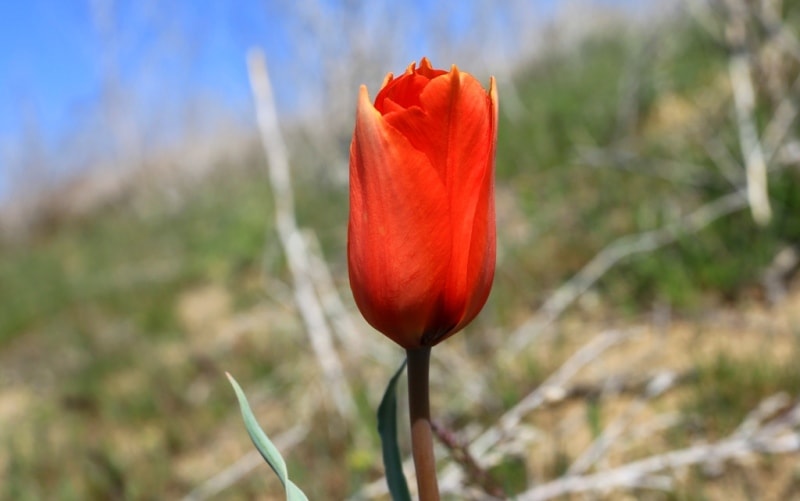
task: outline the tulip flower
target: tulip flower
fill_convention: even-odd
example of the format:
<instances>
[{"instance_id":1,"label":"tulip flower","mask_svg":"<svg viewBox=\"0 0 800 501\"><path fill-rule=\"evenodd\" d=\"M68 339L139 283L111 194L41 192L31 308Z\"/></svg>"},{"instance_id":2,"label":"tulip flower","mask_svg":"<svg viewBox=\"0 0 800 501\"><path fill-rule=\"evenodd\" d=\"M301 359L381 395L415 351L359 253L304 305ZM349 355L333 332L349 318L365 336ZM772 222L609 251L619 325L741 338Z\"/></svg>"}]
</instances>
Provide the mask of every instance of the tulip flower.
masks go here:
<instances>
[{"instance_id":1,"label":"tulip flower","mask_svg":"<svg viewBox=\"0 0 800 501\"><path fill-rule=\"evenodd\" d=\"M433 68L425 57L417 67L413 62L400 77L387 76L373 104L364 85L360 87L355 128L350 150L350 212L348 232L348 258L350 283L358 309L372 326L408 350L433 346L465 327L482 310L491 289L495 265L494 163L496 145L498 100L493 77L487 92L473 76L453 66L449 72Z\"/></svg>"}]
</instances>

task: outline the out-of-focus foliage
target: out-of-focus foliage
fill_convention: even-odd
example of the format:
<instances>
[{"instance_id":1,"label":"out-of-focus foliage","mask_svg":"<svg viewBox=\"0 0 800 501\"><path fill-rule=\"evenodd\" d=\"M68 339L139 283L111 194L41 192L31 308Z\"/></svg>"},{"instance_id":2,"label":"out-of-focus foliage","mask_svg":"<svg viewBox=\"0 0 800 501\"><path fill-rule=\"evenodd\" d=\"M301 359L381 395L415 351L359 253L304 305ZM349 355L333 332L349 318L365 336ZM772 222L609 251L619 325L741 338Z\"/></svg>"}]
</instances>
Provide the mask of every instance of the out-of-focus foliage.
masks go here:
<instances>
[{"instance_id":1,"label":"out-of-focus foliage","mask_svg":"<svg viewBox=\"0 0 800 501\"><path fill-rule=\"evenodd\" d=\"M324 399L302 327L293 310L285 265L273 233L270 195L260 153L253 153L251 165L222 165L204 181L176 186L170 196L136 195L74 221L66 221L0 246L0 487L1 499L179 498L251 450L223 370L235 371L265 429L288 418L274 415L270 401L297 402L290 417L309 423L311 432L288 457L293 480L313 499L340 499L381 475L378 434L336 431L335 416L316 405ZM727 74L728 52L700 26L680 17L643 32L621 29L562 46L521 68L511 81L500 81L501 117L497 164L499 263L493 298L463 341L484 365L488 353L555 288L616 237L657 228L734 189L708 151L723 148L733 159L741 159ZM767 265L784 246L800 244L800 173L796 163L775 164L768 179L775 218L766 228L757 227L746 209L656 252L632 258L605 275L594 292L602 308L586 311L604 318L624 311L640 314L659 301L686 315L752 296ZM682 409L706 416L702 425L722 434L769 391L798 388L790 370L744 357L703 365ZM304 135L289 138L295 149L295 188L299 223L317 233L337 284L346 298L345 242L347 211L343 167L312 158ZM539 382L565 357L557 348L555 356L497 374L483 367L493 397L468 415L455 408L445 418L455 425L489 423ZM361 360L348 366L359 407L359 421L350 428L374 430L374 410L389 374ZM246 499L282 493L263 469L227 490L224 499ZM757 120L762 127L771 119L777 103L759 86ZM559 452L535 465L536 472L562 472L570 457ZM602 426L605 409L599 401L587 412L595 432ZM509 467L501 480L516 486L524 475ZM787 2L784 20L797 27L798 8ZM790 83L797 76L798 62L787 62L783 75ZM676 444L692 438L693 429L677 429ZM345 158L347 144L339 143L330 158Z\"/></svg>"}]
</instances>

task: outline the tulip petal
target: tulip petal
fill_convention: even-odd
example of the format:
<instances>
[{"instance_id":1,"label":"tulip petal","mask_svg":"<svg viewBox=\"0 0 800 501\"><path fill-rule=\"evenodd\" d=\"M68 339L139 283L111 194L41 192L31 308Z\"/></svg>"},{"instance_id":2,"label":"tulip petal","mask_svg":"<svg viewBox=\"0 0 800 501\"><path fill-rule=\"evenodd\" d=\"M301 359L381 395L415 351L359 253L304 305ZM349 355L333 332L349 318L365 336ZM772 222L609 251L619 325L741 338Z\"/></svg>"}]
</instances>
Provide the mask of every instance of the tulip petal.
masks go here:
<instances>
[{"instance_id":1,"label":"tulip petal","mask_svg":"<svg viewBox=\"0 0 800 501\"><path fill-rule=\"evenodd\" d=\"M417 347L437 304L430 298L440 296L451 252L451 235L448 218L439 216L448 213L446 188L428 156L416 149L404 136L391 126L370 103L366 88L362 86L359 98L355 133L351 144L350 199L351 210L348 243L348 253L351 287L360 310L371 325L405 347Z\"/></svg>"},{"instance_id":2,"label":"tulip petal","mask_svg":"<svg viewBox=\"0 0 800 501\"><path fill-rule=\"evenodd\" d=\"M491 110L489 114L490 122L488 167L480 184L480 196L477 201L473 218L473 229L468 256L466 291L474 292L466 306L464 315L453 333L458 331L472 321L482 309L488 297L494 277L496 258L496 219L494 201L494 191L495 151L497 139L498 109L498 99L495 80L493 76L490 80L489 98Z\"/></svg>"},{"instance_id":3,"label":"tulip petal","mask_svg":"<svg viewBox=\"0 0 800 501\"><path fill-rule=\"evenodd\" d=\"M388 77L375 99L375 108L384 115L391 111L386 107L385 100L389 99L402 108L409 108L420 105L420 98L423 90L432 78L447 74L448 73L442 70L433 69L427 59L423 58L418 69L414 69L414 63L411 64L403 76L396 79Z\"/></svg>"},{"instance_id":4,"label":"tulip petal","mask_svg":"<svg viewBox=\"0 0 800 501\"><path fill-rule=\"evenodd\" d=\"M424 152L435 167L447 191L449 226L452 230L453 244L448 267L448 273L436 318L431 319L432 324L441 328L450 319L449 327L453 333L458 325L465 325L464 317L476 315L485 301L489 287L475 288L478 283L491 282L494 265L493 161L495 138L494 100L472 76L460 72L454 67L451 73L433 78L421 93L419 106L385 115L386 121L399 131L420 151ZM428 330L427 335L436 338L449 333ZM483 298L475 302L470 295L477 292ZM481 303L476 309L472 303Z\"/></svg>"},{"instance_id":5,"label":"tulip petal","mask_svg":"<svg viewBox=\"0 0 800 501\"><path fill-rule=\"evenodd\" d=\"M488 94L475 78L453 66L450 72L434 69L425 57L417 68L413 62L398 79L388 74L372 106L363 85L359 97L356 128L351 145L350 186L351 211L348 238L348 253L351 288L360 310L369 323L405 348L434 345L461 329L478 314L488 297L494 274L496 248L494 200L494 157L497 135L497 92L493 77Z\"/></svg>"}]
</instances>

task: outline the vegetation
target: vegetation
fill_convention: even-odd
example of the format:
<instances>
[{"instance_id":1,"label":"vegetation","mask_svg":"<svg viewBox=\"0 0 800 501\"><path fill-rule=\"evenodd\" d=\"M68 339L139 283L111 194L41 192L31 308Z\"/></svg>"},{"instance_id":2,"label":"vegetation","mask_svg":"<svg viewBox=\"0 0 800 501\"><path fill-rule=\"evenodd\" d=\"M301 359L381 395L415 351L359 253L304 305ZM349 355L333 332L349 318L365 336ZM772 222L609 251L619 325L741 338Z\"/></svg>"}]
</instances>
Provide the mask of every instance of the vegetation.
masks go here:
<instances>
[{"instance_id":1,"label":"vegetation","mask_svg":"<svg viewBox=\"0 0 800 501\"><path fill-rule=\"evenodd\" d=\"M342 499L382 475L373 413L393 367L351 356L349 346L341 350L359 407L356 421L344 424L324 402L324 385L291 300L289 275L274 233L270 193L260 154L254 152L252 165L223 165L203 183L178 188L178 202L148 193L22 240L6 239L0 251L0 499L145 499L182 497L251 450L224 372L230 370L243 385L263 426L273 437L300 421L309 427L303 442L285 454L293 479L313 499ZM776 162L768 177L774 219L765 227L757 226L746 207L666 246L617 264L556 330L557 336L524 350L524 364L486 363L502 347L504 335L528 318L549 294L616 238L660 227L734 190L710 151L720 147L739 159L738 135L727 71L729 52L697 24L680 18L650 32L600 33L531 61L512 81L519 102L506 98L512 83L501 83L501 118L497 164L499 271L489 305L473 327L442 346L432 369L434 408L453 429L489 425L552 372L592 334L611 324L647 322L655 305L672 309L673 325L658 362L693 375L664 406L682 411L685 420L659 440L681 447L695 439L725 436L761 400L780 390L797 395L800 383L790 361L800 348L800 317L788 307L766 333L748 323L765 269L783 248L800 245L800 169ZM299 224L317 234L341 295L351 305L344 262L347 213L347 188L302 165L294 165ZM571 438L552 431L550 449L528 458L513 457L494 471L499 483L522 491L525 476L538 482L564 472L580 450ZM530 423L550 431L576 408L585 416L584 432L595 437L620 405L613 397L575 401L543 411ZM225 490L219 499L246 499L281 494L280 486L263 466ZM455 357L486 376L479 402L462 393L447 361ZM719 487L692 479L678 487L676 499L713 497ZM763 129L779 102L759 86L756 118ZM727 354L726 335L749 345L768 343L781 348ZM791 83L798 72L797 61L787 61L780 76ZM725 329L712 323L713 313L734 318ZM796 23L799 9L787 4L785 22ZM608 371L626 375L626 357Z\"/></svg>"}]
</instances>

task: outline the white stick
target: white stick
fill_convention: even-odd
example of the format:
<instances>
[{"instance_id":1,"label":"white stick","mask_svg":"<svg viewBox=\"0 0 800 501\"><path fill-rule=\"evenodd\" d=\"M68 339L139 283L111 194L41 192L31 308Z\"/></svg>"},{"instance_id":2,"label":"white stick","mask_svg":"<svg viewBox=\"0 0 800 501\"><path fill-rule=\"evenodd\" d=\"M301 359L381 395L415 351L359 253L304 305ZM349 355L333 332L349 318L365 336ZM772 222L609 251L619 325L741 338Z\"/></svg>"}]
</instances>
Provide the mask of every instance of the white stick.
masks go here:
<instances>
[{"instance_id":1,"label":"white stick","mask_svg":"<svg viewBox=\"0 0 800 501\"><path fill-rule=\"evenodd\" d=\"M323 255L318 239L314 233L306 232L304 236L309 250L310 268L314 284L327 317L330 321L334 331L341 344L346 347L346 354L357 360L367 355L387 367L396 364L396 357L390 351L390 346L377 336L367 335L360 330L349 311L345 306L335 286L329 269Z\"/></svg>"},{"instance_id":2,"label":"white stick","mask_svg":"<svg viewBox=\"0 0 800 501\"><path fill-rule=\"evenodd\" d=\"M659 396L672 387L678 377L674 372L666 371L661 371L653 378L648 385L644 395L634 400L619 417L609 424L600 435L571 465L567 471L568 476L580 475L586 472L603 457L629 427L630 423L647 407L649 400Z\"/></svg>"},{"instance_id":3,"label":"white stick","mask_svg":"<svg viewBox=\"0 0 800 501\"><path fill-rule=\"evenodd\" d=\"M745 164L748 201L754 221L761 226L768 224L772 216L768 192L767 169L765 157L753 116L755 105L755 93L751 75L749 53L746 49L746 37L747 7L737 0L729 0L731 19L726 29L726 37L732 52L729 62L728 69L733 92L741 152Z\"/></svg>"},{"instance_id":4,"label":"white stick","mask_svg":"<svg viewBox=\"0 0 800 501\"><path fill-rule=\"evenodd\" d=\"M618 467L583 476L567 476L536 487L516 497L520 501L542 501L576 493L593 491L602 492L617 488L640 487L643 479L649 478L656 473L701 463L724 461L757 453L775 454L800 451L800 434L793 430L800 420L800 403L795 408L786 414L786 419L761 427L749 434L736 433L725 439L713 444L704 444L656 455Z\"/></svg>"},{"instance_id":5,"label":"white stick","mask_svg":"<svg viewBox=\"0 0 800 501\"><path fill-rule=\"evenodd\" d=\"M298 230L294 213L294 203L290 179L288 153L280 132L271 86L263 53L256 48L248 52L248 66L250 81L255 100L258 123L269 166L269 178L273 193L277 233L284 250L293 280L295 302L305 324L313 350L324 373L326 383L330 385L330 394L340 414L347 420L354 415L355 407L353 397L332 340L332 336L311 279L309 259L304 239Z\"/></svg>"},{"instance_id":6,"label":"white stick","mask_svg":"<svg viewBox=\"0 0 800 501\"><path fill-rule=\"evenodd\" d=\"M539 407L552 395L562 392L568 381L573 377L584 367L593 361L597 360L600 355L612 347L639 333L640 331L614 331L604 332L594 337L569 358L560 368L534 390L503 415L496 424L486 430L475 440L469 446L471 454L479 461L485 456L487 452L502 440L509 436L512 430L520 423L524 416ZM454 489L461 483L462 472L453 465L449 465L440 475L440 485L443 492Z\"/></svg>"}]
</instances>

